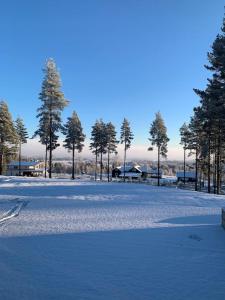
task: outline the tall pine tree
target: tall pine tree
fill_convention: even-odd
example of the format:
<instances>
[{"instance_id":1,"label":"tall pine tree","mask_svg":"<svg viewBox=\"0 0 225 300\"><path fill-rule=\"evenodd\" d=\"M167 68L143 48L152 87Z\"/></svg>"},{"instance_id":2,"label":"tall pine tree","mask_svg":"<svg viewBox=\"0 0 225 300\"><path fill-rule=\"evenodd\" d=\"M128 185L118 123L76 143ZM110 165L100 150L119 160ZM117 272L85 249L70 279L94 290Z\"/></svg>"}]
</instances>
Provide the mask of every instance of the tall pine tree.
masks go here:
<instances>
[{"instance_id":1,"label":"tall pine tree","mask_svg":"<svg viewBox=\"0 0 225 300\"><path fill-rule=\"evenodd\" d=\"M188 125L185 123L181 126L180 131L181 140L180 144L183 145L184 157L183 161L184 167L183 165L184 173L184 185L186 182L186 151L189 143L190 137L190 131Z\"/></svg>"},{"instance_id":2,"label":"tall pine tree","mask_svg":"<svg viewBox=\"0 0 225 300\"><path fill-rule=\"evenodd\" d=\"M123 179L125 182L125 176L126 158L127 150L131 147L131 143L133 139L133 134L131 130L129 121L125 118L124 119L121 128L120 136L120 140L121 144L124 144L124 156L123 169L124 169Z\"/></svg>"},{"instance_id":3,"label":"tall pine tree","mask_svg":"<svg viewBox=\"0 0 225 300\"><path fill-rule=\"evenodd\" d=\"M61 121L61 113L66 106L68 105L68 101L65 99L64 95L61 91L61 83L60 76L55 63L53 59L49 59L46 64L44 71L44 79L42 85L42 89L39 97L42 102L42 106L38 109L38 113L37 117L41 120L47 120L47 124L48 126L47 130L48 134L47 135L49 140L48 144L49 156L49 178L53 177L52 176L52 151L59 145L57 142L58 137L57 134L62 128Z\"/></svg>"},{"instance_id":4,"label":"tall pine tree","mask_svg":"<svg viewBox=\"0 0 225 300\"><path fill-rule=\"evenodd\" d=\"M82 150L84 146L85 135L83 134L83 130L78 116L75 111L73 111L72 116L68 118L68 120L64 127L63 132L66 136L65 140L64 141L64 147L72 151L72 179L76 178L75 177L75 150L77 150L79 154Z\"/></svg>"},{"instance_id":5,"label":"tall pine tree","mask_svg":"<svg viewBox=\"0 0 225 300\"><path fill-rule=\"evenodd\" d=\"M19 147L19 176L21 176L21 152L22 144L28 143L27 142L28 136L27 129L25 127L23 120L21 118L17 118L15 122L15 126L18 137Z\"/></svg>"},{"instance_id":6,"label":"tall pine tree","mask_svg":"<svg viewBox=\"0 0 225 300\"><path fill-rule=\"evenodd\" d=\"M107 158L107 166L108 180L109 183L110 179L110 174L109 176L110 168L109 166L110 162L110 154L115 153L113 154L117 154L117 150L116 152L118 142L116 138L116 133L115 126L110 122L106 124L106 140Z\"/></svg>"},{"instance_id":7,"label":"tall pine tree","mask_svg":"<svg viewBox=\"0 0 225 300\"><path fill-rule=\"evenodd\" d=\"M95 156L95 182L97 179L97 172L98 158L100 151L100 137L101 131L100 124L99 120L96 120L95 124L92 126L91 137L90 149Z\"/></svg>"},{"instance_id":8,"label":"tall pine tree","mask_svg":"<svg viewBox=\"0 0 225 300\"><path fill-rule=\"evenodd\" d=\"M165 157L167 157L167 152L168 152L167 148L167 144L169 140L169 138L167 136L167 129L164 123L164 121L159 111L155 116L155 119L151 125L149 133L150 133L150 135L149 142L150 140L152 146L156 146L157 147L158 165L157 170L158 168L158 187L160 184L160 156ZM150 152L152 150L154 149L151 147L149 147Z\"/></svg>"},{"instance_id":9,"label":"tall pine tree","mask_svg":"<svg viewBox=\"0 0 225 300\"><path fill-rule=\"evenodd\" d=\"M15 156L18 143L18 136L10 113L8 109L8 105L4 101L0 101L0 175L2 175L4 170L4 165L9 162L10 158Z\"/></svg>"}]
</instances>

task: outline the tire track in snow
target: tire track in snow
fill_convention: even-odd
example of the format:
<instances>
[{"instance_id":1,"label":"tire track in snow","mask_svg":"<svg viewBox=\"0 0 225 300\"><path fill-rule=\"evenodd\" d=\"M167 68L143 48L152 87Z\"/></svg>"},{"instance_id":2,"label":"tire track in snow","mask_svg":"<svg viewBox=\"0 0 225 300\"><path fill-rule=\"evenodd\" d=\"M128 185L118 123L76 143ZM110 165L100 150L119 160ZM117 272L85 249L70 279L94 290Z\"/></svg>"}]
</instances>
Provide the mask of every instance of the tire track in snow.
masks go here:
<instances>
[{"instance_id":1,"label":"tire track in snow","mask_svg":"<svg viewBox=\"0 0 225 300\"><path fill-rule=\"evenodd\" d=\"M29 201L23 200L19 200L19 198L15 198L15 199L10 200L10 202L15 202L15 204L11 209L6 212L1 216L0 217L0 226L4 225L5 223L15 217L19 216L20 211L27 205Z\"/></svg>"}]
</instances>

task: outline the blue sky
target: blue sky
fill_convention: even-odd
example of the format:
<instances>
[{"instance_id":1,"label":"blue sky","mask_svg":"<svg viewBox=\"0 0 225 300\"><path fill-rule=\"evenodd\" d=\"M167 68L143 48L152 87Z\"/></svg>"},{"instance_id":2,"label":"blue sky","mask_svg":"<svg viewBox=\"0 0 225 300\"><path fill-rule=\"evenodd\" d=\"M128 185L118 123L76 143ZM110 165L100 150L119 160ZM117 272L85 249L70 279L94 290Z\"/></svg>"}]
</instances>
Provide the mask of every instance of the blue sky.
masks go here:
<instances>
[{"instance_id":1,"label":"blue sky","mask_svg":"<svg viewBox=\"0 0 225 300\"><path fill-rule=\"evenodd\" d=\"M63 85L62 89L70 103L63 113L63 119L70 115L72 110L76 110L82 122L87 137L89 137L91 128L96 119L101 117L106 121L112 121L119 130L123 118L127 117L130 121L135 135L135 145L147 145L149 127L157 110L161 111L168 129L171 148L179 143L179 129L184 121L188 121L194 107L199 102L192 88L204 88L208 74L203 66L207 63L207 53L220 29L224 12L224 1L198 0L147 0L133 1L118 0L56 1L51 0L30 1L26 0L0 1L0 63L1 67L0 78L0 98L5 99L14 117L22 116L31 135L37 126L36 109L41 105L38 97L43 77L42 69L47 58L54 58L60 71Z\"/></svg>"}]
</instances>

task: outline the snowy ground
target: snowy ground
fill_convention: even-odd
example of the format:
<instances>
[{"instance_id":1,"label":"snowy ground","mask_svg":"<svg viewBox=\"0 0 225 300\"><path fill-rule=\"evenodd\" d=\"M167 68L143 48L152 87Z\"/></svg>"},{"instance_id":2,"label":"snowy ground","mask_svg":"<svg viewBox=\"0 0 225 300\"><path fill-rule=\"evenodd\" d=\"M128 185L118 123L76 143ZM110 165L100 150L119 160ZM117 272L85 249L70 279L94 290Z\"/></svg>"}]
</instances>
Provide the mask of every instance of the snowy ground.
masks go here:
<instances>
[{"instance_id":1,"label":"snowy ground","mask_svg":"<svg viewBox=\"0 0 225 300\"><path fill-rule=\"evenodd\" d=\"M159 188L142 184L104 183L85 181L30 179L0 177L0 299L7 299L118 299L178 299L210 299L214 300L225 299L225 232L220 225L221 206L225 206L225 196L216 196L164 187Z\"/></svg>"}]
</instances>

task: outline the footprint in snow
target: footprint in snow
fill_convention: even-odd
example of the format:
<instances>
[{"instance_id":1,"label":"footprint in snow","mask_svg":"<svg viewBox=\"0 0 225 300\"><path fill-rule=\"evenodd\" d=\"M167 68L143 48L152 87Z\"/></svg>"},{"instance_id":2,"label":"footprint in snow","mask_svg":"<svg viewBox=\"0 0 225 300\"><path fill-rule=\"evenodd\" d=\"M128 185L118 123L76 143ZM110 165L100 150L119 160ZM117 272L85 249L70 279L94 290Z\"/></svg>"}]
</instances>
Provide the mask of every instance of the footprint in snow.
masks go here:
<instances>
[{"instance_id":1,"label":"footprint in snow","mask_svg":"<svg viewBox=\"0 0 225 300\"><path fill-rule=\"evenodd\" d=\"M195 234L192 234L188 236L189 238L197 241L201 241L203 239L201 237Z\"/></svg>"}]
</instances>

